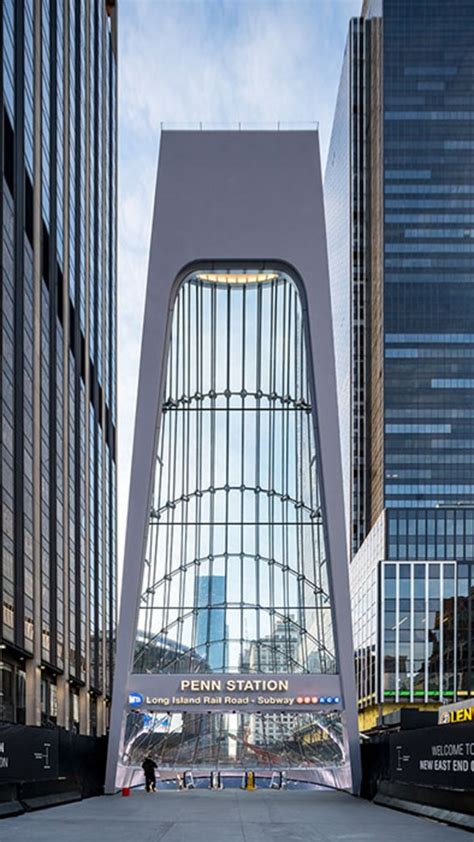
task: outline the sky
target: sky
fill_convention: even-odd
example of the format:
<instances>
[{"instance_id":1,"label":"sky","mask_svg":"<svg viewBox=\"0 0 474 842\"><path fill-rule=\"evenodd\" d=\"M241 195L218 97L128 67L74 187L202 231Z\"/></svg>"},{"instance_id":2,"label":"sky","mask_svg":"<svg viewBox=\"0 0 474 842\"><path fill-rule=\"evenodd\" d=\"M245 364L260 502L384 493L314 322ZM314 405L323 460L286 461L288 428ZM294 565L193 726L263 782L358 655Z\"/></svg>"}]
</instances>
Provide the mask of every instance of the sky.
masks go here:
<instances>
[{"instance_id":1,"label":"sky","mask_svg":"<svg viewBox=\"0 0 474 842\"><path fill-rule=\"evenodd\" d=\"M359 14L363 0L119 0L118 103L119 110L118 283L118 438L118 551L121 570L125 529L141 335L154 191L161 125L187 128L200 124L252 124L256 129L260 125L319 123L323 168L327 152L349 19Z\"/></svg>"}]
</instances>

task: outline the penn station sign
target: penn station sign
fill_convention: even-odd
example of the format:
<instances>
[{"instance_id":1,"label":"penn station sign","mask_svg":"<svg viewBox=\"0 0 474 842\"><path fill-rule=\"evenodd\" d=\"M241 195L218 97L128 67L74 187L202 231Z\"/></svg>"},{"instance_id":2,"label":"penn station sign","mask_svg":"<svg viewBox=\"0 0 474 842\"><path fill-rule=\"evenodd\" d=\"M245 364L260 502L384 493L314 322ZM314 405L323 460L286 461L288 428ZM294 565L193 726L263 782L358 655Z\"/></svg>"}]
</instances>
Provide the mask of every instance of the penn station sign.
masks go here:
<instances>
[{"instance_id":1,"label":"penn station sign","mask_svg":"<svg viewBox=\"0 0 474 842\"><path fill-rule=\"evenodd\" d=\"M334 675L244 674L196 674L188 675L158 674L154 675L131 675L128 691L128 709L161 711L198 712L220 711L263 712L293 711L298 713L314 710L342 710L342 702L339 677Z\"/></svg>"}]
</instances>

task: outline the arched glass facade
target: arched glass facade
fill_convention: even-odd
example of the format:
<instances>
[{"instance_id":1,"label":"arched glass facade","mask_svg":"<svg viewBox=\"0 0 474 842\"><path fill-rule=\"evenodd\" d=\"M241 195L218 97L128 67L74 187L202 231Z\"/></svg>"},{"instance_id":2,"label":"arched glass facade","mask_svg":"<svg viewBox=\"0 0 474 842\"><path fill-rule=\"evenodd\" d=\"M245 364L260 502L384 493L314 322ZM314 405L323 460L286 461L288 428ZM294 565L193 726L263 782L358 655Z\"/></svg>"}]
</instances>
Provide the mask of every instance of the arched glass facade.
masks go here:
<instances>
[{"instance_id":1,"label":"arched glass facade","mask_svg":"<svg viewBox=\"0 0 474 842\"><path fill-rule=\"evenodd\" d=\"M284 272L244 268L191 272L180 286L173 304L161 416L132 673L335 674L336 666L328 584L322 504L318 482L318 464L303 305L296 283ZM127 762L135 763L152 748L159 766L239 766L252 762L263 767L298 767L339 763L343 758L340 713L189 713L165 715L129 712L123 753Z\"/></svg>"},{"instance_id":2,"label":"arched glass facade","mask_svg":"<svg viewBox=\"0 0 474 842\"><path fill-rule=\"evenodd\" d=\"M134 672L335 672L335 659L331 630L322 511L317 479L317 456L313 427L302 308L297 288L287 275L274 272L194 273L183 282L174 304L138 628Z\"/></svg>"}]
</instances>

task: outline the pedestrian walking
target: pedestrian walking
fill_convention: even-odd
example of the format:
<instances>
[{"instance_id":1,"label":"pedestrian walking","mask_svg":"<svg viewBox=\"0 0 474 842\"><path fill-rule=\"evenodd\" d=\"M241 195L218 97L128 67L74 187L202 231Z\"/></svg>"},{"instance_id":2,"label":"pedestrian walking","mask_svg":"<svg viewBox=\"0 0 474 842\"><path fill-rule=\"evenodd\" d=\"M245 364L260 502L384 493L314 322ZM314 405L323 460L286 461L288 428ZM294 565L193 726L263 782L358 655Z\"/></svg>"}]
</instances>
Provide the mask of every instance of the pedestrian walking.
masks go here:
<instances>
[{"instance_id":1,"label":"pedestrian walking","mask_svg":"<svg viewBox=\"0 0 474 842\"><path fill-rule=\"evenodd\" d=\"M157 765L148 754L144 760L142 764L142 768L144 772L145 778L145 786L146 792L156 792L156 775L155 771L157 767Z\"/></svg>"}]
</instances>

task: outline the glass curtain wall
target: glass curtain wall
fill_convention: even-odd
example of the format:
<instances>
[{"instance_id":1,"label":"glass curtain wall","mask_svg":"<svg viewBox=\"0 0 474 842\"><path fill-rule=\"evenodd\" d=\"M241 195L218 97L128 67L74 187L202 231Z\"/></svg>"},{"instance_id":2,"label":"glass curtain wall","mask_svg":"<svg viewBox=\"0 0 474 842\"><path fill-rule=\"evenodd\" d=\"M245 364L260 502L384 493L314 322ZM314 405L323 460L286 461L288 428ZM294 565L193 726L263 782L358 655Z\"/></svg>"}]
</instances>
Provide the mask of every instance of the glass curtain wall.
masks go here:
<instances>
[{"instance_id":1,"label":"glass curtain wall","mask_svg":"<svg viewBox=\"0 0 474 842\"><path fill-rule=\"evenodd\" d=\"M280 271L241 270L195 271L182 283L174 303L168 353L133 673L336 673L322 513L302 305L295 283ZM156 730L153 717L130 712L127 730L128 751L150 744L144 734L153 732L152 744L162 747L156 758L162 763L243 763L249 751L257 763L299 765L315 756L341 760L338 715L240 714L174 714Z\"/></svg>"},{"instance_id":2,"label":"glass curtain wall","mask_svg":"<svg viewBox=\"0 0 474 842\"><path fill-rule=\"evenodd\" d=\"M26 671L26 704L23 684L12 680L13 704L0 704L0 720L10 718L36 726L56 718L58 726L69 727L69 688L80 694L80 733L89 733L89 697L97 698L98 734L107 732L115 642L116 584L116 364L116 4L113 0L4 0L0 5L0 260L2 271L0 302L0 627L1 663L10 664L16 676ZM43 693L43 711L38 703L42 679L57 691L57 704L49 705L49 691Z\"/></svg>"}]
</instances>

